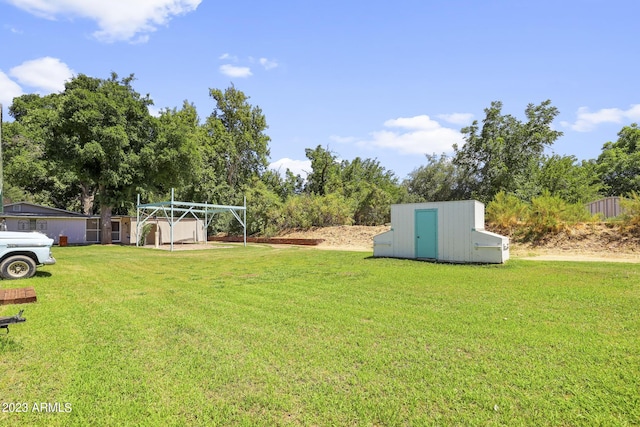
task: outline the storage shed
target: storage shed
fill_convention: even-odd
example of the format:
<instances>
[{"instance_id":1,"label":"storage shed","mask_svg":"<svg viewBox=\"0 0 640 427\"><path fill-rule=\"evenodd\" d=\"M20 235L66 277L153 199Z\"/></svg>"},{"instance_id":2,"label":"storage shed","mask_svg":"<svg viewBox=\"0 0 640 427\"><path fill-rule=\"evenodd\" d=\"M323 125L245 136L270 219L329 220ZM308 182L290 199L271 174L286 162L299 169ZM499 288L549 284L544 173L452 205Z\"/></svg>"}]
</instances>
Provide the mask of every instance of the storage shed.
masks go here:
<instances>
[{"instance_id":1,"label":"storage shed","mask_svg":"<svg viewBox=\"0 0 640 427\"><path fill-rule=\"evenodd\" d=\"M504 263L509 257L509 238L484 230L484 204L475 200L436 202L408 204L396 204L391 206L391 230L374 237L374 257L389 257L413 259L425 259L448 262L471 263Z\"/></svg>"}]
</instances>

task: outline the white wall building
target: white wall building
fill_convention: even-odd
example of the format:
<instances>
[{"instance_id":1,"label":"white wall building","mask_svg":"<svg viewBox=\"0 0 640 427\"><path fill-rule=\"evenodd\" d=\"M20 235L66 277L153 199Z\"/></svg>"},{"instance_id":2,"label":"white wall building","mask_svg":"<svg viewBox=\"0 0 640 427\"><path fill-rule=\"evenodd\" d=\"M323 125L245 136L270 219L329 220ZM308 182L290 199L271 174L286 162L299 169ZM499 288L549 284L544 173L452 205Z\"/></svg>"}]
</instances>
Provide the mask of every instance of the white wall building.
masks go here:
<instances>
[{"instance_id":1,"label":"white wall building","mask_svg":"<svg viewBox=\"0 0 640 427\"><path fill-rule=\"evenodd\" d=\"M509 259L509 238L484 230L484 204L474 200L408 204L391 205L391 230L374 237L374 257L388 257L414 259L427 259L448 262L473 263L503 263Z\"/></svg>"},{"instance_id":2,"label":"white wall building","mask_svg":"<svg viewBox=\"0 0 640 427\"><path fill-rule=\"evenodd\" d=\"M61 237L66 240L66 244L90 244L101 243L101 221L99 216L90 216L75 212L24 202L18 202L4 205L4 213L0 216L4 221L8 231L38 231L53 239L55 244L60 244ZM203 220L195 218L184 218L174 225L174 241L180 243L206 243L206 229ZM113 243L127 244L136 244L137 238L136 234L137 226L136 217L124 216L113 216L111 222ZM154 244L157 230L159 245L169 243L170 225L166 218L160 217L156 220L150 221L151 229L146 238L145 244Z\"/></svg>"}]
</instances>

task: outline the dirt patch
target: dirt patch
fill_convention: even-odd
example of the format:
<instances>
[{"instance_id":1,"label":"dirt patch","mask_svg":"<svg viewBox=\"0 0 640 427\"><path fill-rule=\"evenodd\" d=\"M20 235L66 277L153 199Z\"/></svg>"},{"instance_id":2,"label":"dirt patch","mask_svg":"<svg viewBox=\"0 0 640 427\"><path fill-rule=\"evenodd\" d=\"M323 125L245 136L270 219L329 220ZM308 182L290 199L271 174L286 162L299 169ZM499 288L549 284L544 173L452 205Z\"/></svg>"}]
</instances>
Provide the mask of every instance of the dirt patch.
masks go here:
<instances>
[{"instance_id":1,"label":"dirt patch","mask_svg":"<svg viewBox=\"0 0 640 427\"><path fill-rule=\"evenodd\" d=\"M624 261L640 262L640 236L622 233L616 228L606 223L593 223L591 224L579 224L567 230L554 235L549 235L539 241L526 243L512 243L510 252L513 257L562 260Z\"/></svg>"},{"instance_id":2,"label":"dirt patch","mask_svg":"<svg viewBox=\"0 0 640 427\"><path fill-rule=\"evenodd\" d=\"M599 223L595 224L582 224L568 230L533 243L525 243L511 242L510 249L510 257L522 259L584 261L633 262L640 263L640 236L622 235L617 229L606 224ZM328 250L341 250L350 251L373 252L373 237L389 230L389 225L381 226L339 226L290 231L275 237L278 242L274 246L283 247L282 243L302 245L306 243L296 239L308 239L316 245L312 248ZM236 247L212 242L207 245L177 245L173 248L179 250L202 248L213 248ZM273 243L264 240L259 243Z\"/></svg>"},{"instance_id":3,"label":"dirt patch","mask_svg":"<svg viewBox=\"0 0 640 427\"><path fill-rule=\"evenodd\" d=\"M321 249L346 250L357 251L373 251L373 237L389 230L391 226L383 225L381 226L338 226L317 228L301 231L292 231L285 233L277 237L286 238L320 239L323 241L315 247Z\"/></svg>"},{"instance_id":4,"label":"dirt patch","mask_svg":"<svg viewBox=\"0 0 640 427\"><path fill-rule=\"evenodd\" d=\"M512 258L548 260L599 261L624 262L640 262L640 236L621 235L618 230L606 224L597 223L595 224L581 224L568 230L533 243L523 243L511 242L510 254ZM315 247L322 249L365 251L373 251L373 237L389 230L391 226L341 226L318 228L302 231L295 231L284 233L278 237L295 238L322 239L323 241Z\"/></svg>"}]
</instances>

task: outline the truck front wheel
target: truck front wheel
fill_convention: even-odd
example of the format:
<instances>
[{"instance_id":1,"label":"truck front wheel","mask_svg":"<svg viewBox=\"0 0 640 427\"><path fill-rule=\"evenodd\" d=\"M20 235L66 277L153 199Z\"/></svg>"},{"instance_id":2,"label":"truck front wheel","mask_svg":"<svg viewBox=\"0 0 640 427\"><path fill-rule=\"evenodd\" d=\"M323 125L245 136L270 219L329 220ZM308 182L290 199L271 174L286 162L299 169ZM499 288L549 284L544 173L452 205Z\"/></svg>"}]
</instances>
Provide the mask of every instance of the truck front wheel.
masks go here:
<instances>
[{"instance_id":1,"label":"truck front wheel","mask_svg":"<svg viewBox=\"0 0 640 427\"><path fill-rule=\"evenodd\" d=\"M30 257L23 255L17 255L9 257L0 263L0 275L6 279L13 279L30 278L36 273L36 263Z\"/></svg>"}]
</instances>

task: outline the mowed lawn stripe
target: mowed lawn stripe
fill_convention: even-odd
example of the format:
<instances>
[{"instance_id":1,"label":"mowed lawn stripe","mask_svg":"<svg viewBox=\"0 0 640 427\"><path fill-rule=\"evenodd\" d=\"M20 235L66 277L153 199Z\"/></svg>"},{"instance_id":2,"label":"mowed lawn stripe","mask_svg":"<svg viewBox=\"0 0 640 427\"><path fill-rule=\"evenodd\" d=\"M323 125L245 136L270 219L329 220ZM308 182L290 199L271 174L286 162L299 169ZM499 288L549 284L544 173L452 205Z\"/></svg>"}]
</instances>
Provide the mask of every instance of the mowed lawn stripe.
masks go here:
<instances>
[{"instance_id":1,"label":"mowed lawn stripe","mask_svg":"<svg viewBox=\"0 0 640 427\"><path fill-rule=\"evenodd\" d=\"M28 283L36 288L39 303L24 306L28 321L0 340L0 397L11 400L71 402L72 413L44 414L0 414L2 424L65 425L209 425L213 424L278 425L518 424L555 425L594 424L631 425L640 422L638 395L640 387L640 326L637 315L640 304L640 269L630 264L528 262L515 260L501 266L447 265L392 259L373 259L366 253L321 251L307 248L272 248L259 245L200 251L169 252L127 247L76 247L55 249L59 263L44 270ZM4 306L0 315L11 312Z\"/></svg>"}]
</instances>

